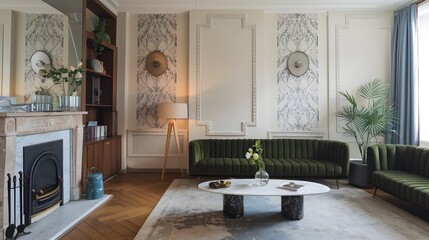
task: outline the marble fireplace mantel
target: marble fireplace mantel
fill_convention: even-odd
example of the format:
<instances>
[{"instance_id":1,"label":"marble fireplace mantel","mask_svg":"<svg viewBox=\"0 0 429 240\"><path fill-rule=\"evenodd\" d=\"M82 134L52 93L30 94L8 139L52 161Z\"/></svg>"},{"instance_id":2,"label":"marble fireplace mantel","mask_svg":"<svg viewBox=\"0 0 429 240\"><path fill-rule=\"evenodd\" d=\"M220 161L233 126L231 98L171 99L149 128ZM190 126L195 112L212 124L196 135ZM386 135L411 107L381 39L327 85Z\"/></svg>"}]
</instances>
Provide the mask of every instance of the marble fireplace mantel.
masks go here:
<instances>
[{"instance_id":1,"label":"marble fireplace mantel","mask_svg":"<svg viewBox=\"0 0 429 240\"><path fill-rule=\"evenodd\" d=\"M70 130L71 142L71 200L78 200L81 194L82 162L83 136L84 138L83 123L83 115L88 112L24 112L14 113L0 112L0 189L0 206L1 210L0 219L0 223L4 230L7 226L8 212L7 208L8 204L7 193L7 173L16 173L16 155L17 137L66 130ZM4 232L0 238L3 239Z\"/></svg>"}]
</instances>

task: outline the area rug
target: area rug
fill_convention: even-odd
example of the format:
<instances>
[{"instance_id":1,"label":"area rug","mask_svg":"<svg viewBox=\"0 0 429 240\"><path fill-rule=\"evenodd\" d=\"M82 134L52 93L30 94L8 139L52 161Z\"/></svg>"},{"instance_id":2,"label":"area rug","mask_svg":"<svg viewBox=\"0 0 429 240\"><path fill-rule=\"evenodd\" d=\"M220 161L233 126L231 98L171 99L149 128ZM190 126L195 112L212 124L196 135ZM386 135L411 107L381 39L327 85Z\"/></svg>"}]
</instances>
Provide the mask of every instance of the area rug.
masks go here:
<instances>
[{"instance_id":1,"label":"area rug","mask_svg":"<svg viewBox=\"0 0 429 240\"><path fill-rule=\"evenodd\" d=\"M196 179L175 179L146 221L135 238L136 240L153 239L220 239L225 240L240 239L264 240L271 239L275 240L282 239L330 239L390 239L429 239L429 223L422 220L402 210L379 198L373 198L369 193L345 184L341 186L339 190L333 189L328 193L304 197L304 219L296 221L286 220L280 215L280 197L260 197L244 196L244 216L240 219L225 219L222 212L223 204L223 196L219 194L206 192L198 189Z\"/></svg>"}]
</instances>

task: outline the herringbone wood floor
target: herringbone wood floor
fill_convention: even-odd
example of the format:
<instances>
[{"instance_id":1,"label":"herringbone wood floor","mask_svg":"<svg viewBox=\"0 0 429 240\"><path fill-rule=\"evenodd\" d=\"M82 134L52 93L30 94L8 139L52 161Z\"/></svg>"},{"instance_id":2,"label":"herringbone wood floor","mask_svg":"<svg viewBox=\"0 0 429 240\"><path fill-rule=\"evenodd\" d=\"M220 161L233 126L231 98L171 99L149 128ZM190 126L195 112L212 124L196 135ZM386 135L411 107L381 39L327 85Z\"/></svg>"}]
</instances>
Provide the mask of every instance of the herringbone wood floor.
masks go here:
<instances>
[{"instance_id":1,"label":"herringbone wood floor","mask_svg":"<svg viewBox=\"0 0 429 240\"><path fill-rule=\"evenodd\" d=\"M62 237L61 240L86 240L91 239L100 240L109 239L113 240L120 239L133 239L149 215L171 183L176 178L181 178L181 174L169 173L165 175L164 181L160 181L160 173L128 173L124 174L119 174L105 183L104 186L106 194L112 194L113 196L110 200L87 217ZM384 192L380 190L377 193L377 197L386 201L386 204L392 204L409 212L429 222L429 211L422 209ZM365 189L369 194L373 194L373 189ZM346 180L342 180L340 184L348 184Z\"/></svg>"},{"instance_id":2,"label":"herringbone wood floor","mask_svg":"<svg viewBox=\"0 0 429 240\"><path fill-rule=\"evenodd\" d=\"M113 196L110 200L87 217L62 237L61 240L84 240L91 239L102 240L106 239L115 240L133 239L147 218L174 178L181 178L181 174L171 173L167 173L164 178L164 181L160 181L161 173L128 173L117 175L108 181L104 183L105 194L112 194Z\"/></svg>"}]
</instances>

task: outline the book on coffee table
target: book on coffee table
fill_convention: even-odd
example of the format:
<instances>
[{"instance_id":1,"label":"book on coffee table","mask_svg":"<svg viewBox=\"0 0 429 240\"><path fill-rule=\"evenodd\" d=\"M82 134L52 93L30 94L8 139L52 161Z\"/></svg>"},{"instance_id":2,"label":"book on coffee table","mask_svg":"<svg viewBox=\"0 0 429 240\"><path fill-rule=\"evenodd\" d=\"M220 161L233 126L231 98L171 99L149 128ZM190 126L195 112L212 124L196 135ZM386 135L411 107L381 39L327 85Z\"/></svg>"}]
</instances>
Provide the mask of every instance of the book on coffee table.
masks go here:
<instances>
[{"instance_id":1,"label":"book on coffee table","mask_svg":"<svg viewBox=\"0 0 429 240\"><path fill-rule=\"evenodd\" d=\"M303 187L303 185L297 184L293 182L288 182L290 183L284 183L277 187L279 188L288 190L293 191L297 191Z\"/></svg>"}]
</instances>

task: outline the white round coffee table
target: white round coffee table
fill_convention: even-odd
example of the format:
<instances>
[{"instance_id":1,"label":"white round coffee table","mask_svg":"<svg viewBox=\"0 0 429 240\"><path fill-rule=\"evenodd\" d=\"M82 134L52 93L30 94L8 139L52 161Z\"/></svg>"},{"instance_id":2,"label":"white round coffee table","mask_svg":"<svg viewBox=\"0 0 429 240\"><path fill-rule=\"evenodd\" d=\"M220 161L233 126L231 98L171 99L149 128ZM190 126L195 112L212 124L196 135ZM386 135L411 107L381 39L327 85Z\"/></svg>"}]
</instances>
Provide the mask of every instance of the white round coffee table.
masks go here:
<instances>
[{"instance_id":1,"label":"white round coffee table","mask_svg":"<svg viewBox=\"0 0 429 240\"><path fill-rule=\"evenodd\" d=\"M205 191L221 194L223 194L223 208L224 216L228 218L239 218L243 216L244 210L243 200L245 196L281 196L281 213L284 218L292 220L299 220L303 218L304 210L304 195L308 195L325 193L330 191L330 188L321 184L307 181L293 180L284 180L270 179L268 185L262 186L256 183L255 179L228 179L231 183L230 187L214 189L209 187L210 181L203 182L198 185L198 188ZM297 191L295 191L279 188L280 185L289 183L291 182L301 185L303 186Z\"/></svg>"}]
</instances>

